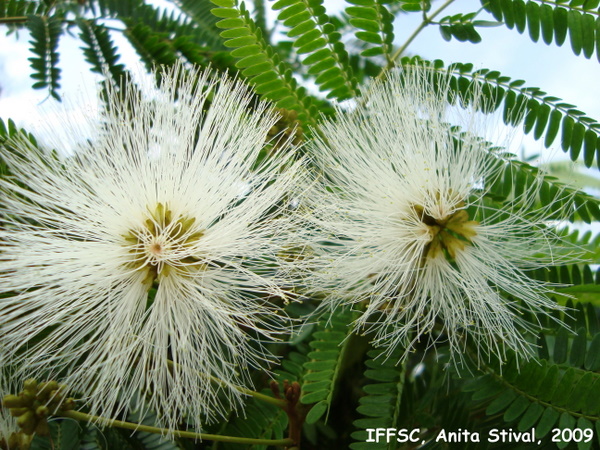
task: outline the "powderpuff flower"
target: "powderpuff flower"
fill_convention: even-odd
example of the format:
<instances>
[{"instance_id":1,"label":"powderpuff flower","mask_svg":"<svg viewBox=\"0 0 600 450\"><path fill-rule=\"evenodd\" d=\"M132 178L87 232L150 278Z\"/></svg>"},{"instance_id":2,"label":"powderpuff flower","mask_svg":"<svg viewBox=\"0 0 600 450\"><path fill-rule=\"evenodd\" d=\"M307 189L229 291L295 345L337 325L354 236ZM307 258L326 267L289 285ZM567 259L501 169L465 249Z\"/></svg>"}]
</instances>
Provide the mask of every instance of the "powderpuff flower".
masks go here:
<instances>
[{"instance_id":1,"label":"powderpuff flower","mask_svg":"<svg viewBox=\"0 0 600 450\"><path fill-rule=\"evenodd\" d=\"M478 134L483 132L481 117L476 111L482 101L476 92L469 108L456 97L453 107L447 100L452 97L448 77L438 76L437 81L422 68L392 73L386 81L374 84L368 101L349 112L340 111L337 120L324 123L321 137L315 140L310 151L320 166L325 181L313 196L313 224L327 234L327 238L317 243L320 268L315 276L315 289L326 293L322 308L352 304L363 313L355 323L356 331L373 332L375 344L392 350L399 346L405 350L404 357L423 339L430 345L441 340L447 340L453 359L460 360L466 341L472 340L480 352L502 355L508 347L525 354L531 349L521 327L532 329L522 318L521 309L538 310L558 307L549 297L553 287L530 278L526 271L569 259L552 253L557 237L547 225L550 208L546 206L533 212L539 180L522 195L506 203L503 210L495 209L486 197L505 163Z\"/></svg>"},{"instance_id":2,"label":"powderpuff flower","mask_svg":"<svg viewBox=\"0 0 600 450\"><path fill-rule=\"evenodd\" d=\"M195 426L222 416L243 402L237 386L250 386L249 367L263 367L273 359L263 344L275 340L289 328L280 307L287 294L281 287L286 275L276 260L292 233L285 213L288 197L301 176L301 166L281 151L259 160L259 153L268 146L268 133L279 117L264 104L256 102L243 84L212 74L178 67L163 70L160 87L143 85L141 91L108 89L108 105L88 124L94 135L82 136L72 128L73 142L54 145L68 145L72 152L69 156L40 150L25 138L14 138L5 143L1 156L13 176L1 181L0 278L0 340L11 364L40 379L56 378L80 394L92 414L113 417L139 407L155 411L159 425L174 428L182 422Z\"/></svg>"}]
</instances>

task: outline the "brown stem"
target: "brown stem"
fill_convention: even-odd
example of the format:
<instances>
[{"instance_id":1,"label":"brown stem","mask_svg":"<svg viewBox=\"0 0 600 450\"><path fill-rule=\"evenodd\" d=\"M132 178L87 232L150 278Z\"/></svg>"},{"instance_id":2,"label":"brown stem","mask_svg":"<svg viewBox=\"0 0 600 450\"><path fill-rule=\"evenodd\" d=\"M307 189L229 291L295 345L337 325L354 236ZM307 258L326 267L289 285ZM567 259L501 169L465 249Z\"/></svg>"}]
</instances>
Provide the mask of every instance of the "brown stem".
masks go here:
<instances>
[{"instance_id":1,"label":"brown stem","mask_svg":"<svg viewBox=\"0 0 600 450\"><path fill-rule=\"evenodd\" d=\"M299 401L301 394L301 388L298 382L289 383L289 380L284 380L283 387L283 392L286 405L283 409L286 413L288 417L288 438L293 441L293 445L291 447L287 447L287 450L300 450L302 428L306 415L306 411L302 404ZM281 396L278 383L274 381L271 384L271 390L276 398L281 399Z\"/></svg>"}]
</instances>

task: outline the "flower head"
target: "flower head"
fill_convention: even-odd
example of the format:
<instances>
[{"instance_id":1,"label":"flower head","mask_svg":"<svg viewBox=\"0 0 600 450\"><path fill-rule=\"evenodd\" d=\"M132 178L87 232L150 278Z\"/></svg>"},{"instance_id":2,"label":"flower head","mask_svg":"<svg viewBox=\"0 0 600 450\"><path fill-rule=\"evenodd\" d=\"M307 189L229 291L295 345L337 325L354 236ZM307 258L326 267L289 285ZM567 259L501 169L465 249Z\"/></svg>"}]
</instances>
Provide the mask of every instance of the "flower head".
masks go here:
<instances>
[{"instance_id":1,"label":"flower head","mask_svg":"<svg viewBox=\"0 0 600 450\"><path fill-rule=\"evenodd\" d=\"M528 325L520 318L521 308L535 310L557 307L548 296L552 287L527 277L527 270L559 262L562 258L552 254L551 244L557 240L547 223L549 206L533 212L538 184L496 210L486 197L505 163L478 134L483 130L475 109L479 98L476 93L470 110L449 104L449 78L439 77L435 83L425 71L415 70L390 74L389 79L374 86L368 103L323 125L323 137L313 145L312 152L322 168L326 182L320 193L315 195L315 224L330 235L321 249L320 289L335 289L323 303L333 308L342 303L362 304L363 314L354 325L375 333L375 343L393 349L400 345L408 352L422 339L431 342L447 338L453 357L459 359L466 339L472 339L480 350L501 355L507 347L527 353L529 347L519 327ZM460 119L460 130L453 124L454 114Z\"/></svg>"},{"instance_id":2,"label":"flower head","mask_svg":"<svg viewBox=\"0 0 600 450\"><path fill-rule=\"evenodd\" d=\"M0 182L2 193L0 243L0 338L13 363L27 368L28 375L59 378L75 392L82 393L92 413L111 416L131 409L130 400L142 396L146 405L157 413L161 425L175 427L184 417L188 424L199 426L204 417L213 420L241 402L237 386L249 385L248 367L259 367L272 358L261 343L285 331L282 311L271 300L285 298L276 256L288 240L289 222L282 215L287 196L297 181L300 167L280 152L258 161L259 153L268 143L267 133L279 117L264 104L257 104L241 83L193 70L187 73L179 66L163 73L160 88L147 86L145 92L124 94L109 88L108 107L89 123L96 135L71 142L71 157L39 150L27 140L16 138L6 144L2 155L13 176Z\"/></svg>"}]
</instances>

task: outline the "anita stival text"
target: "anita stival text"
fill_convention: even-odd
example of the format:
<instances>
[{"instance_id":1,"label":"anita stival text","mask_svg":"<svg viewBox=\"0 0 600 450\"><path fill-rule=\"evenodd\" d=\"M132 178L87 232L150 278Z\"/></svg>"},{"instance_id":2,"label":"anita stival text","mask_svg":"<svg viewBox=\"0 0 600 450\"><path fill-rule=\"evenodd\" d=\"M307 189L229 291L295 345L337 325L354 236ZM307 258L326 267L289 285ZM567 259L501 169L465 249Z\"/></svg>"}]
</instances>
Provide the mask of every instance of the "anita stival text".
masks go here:
<instances>
[{"instance_id":1,"label":"anita stival text","mask_svg":"<svg viewBox=\"0 0 600 450\"><path fill-rule=\"evenodd\" d=\"M460 429L450 431L440 430L432 440L436 442L457 443L478 442L501 443L534 443L541 444L541 440L537 439L533 428L523 432L511 429L492 429L485 433ZM422 438L425 431L418 428L412 429L382 428L367 428L367 438L365 442L380 443L386 443L395 442L404 443L408 442L425 444L426 440ZM550 437L552 442L590 442L594 436L594 431L590 429L566 429L556 428L551 430Z\"/></svg>"}]
</instances>

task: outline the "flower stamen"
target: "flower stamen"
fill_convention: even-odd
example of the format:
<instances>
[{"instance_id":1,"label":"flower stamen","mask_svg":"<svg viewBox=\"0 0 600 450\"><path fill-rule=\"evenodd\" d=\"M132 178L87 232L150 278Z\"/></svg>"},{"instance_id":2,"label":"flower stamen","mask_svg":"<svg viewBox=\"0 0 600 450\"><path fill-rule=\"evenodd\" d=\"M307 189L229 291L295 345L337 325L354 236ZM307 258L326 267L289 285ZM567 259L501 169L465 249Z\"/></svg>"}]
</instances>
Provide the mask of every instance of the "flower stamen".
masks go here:
<instances>
[{"instance_id":1,"label":"flower stamen","mask_svg":"<svg viewBox=\"0 0 600 450\"><path fill-rule=\"evenodd\" d=\"M429 238L423 252L425 259L434 259L441 255L445 256L448 260L454 260L458 252L463 251L468 245L472 245L472 238L477 235L476 228L479 222L469 220L469 215L464 206L464 201L456 205L459 209L455 209L447 215L441 218L437 218L428 212L426 208L420 205L413 205L411 208L416 217L427 227Z\"/></svg>"},{"instance_id":2,"label":"flower stamen","mask_svg":"<svg viewBox=\"0 0 600 450\"><path fill-rule=\"evenodd\" d=\"M175 270L178 274L195 272L207 268L206 264L200 263L201 259L193 254L198 240L204 235L204 231L195 229L196 219L192 217L182 216L174 218L171 210L159 202L153 211L149 209L151 217L144 221L144 226L131 230L124 236L132 256L129 265L138 270L147 271L143 283L151 287L154 282L168 276Z\"/></svg>"}]
</instances>

